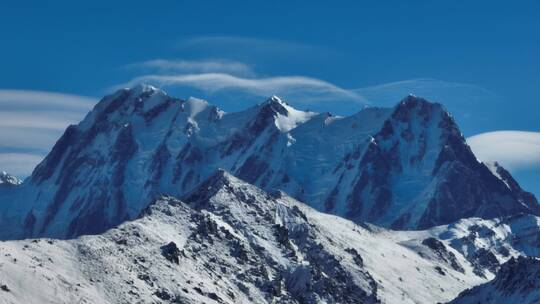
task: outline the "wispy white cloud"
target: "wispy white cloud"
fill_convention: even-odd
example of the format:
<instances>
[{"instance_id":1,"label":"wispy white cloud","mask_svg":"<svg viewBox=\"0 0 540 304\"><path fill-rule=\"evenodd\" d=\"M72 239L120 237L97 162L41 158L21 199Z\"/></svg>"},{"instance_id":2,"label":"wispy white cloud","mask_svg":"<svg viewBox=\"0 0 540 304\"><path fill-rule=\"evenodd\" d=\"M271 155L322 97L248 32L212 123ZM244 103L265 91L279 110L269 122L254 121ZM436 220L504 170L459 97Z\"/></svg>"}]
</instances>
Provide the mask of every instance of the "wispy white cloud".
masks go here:
<instances>
[{"instance_id":1,"label":"wispy white cloud","mask_svg":"<svg viewBox=\"0 0 540 304\"><path fill-rule=\"evenodd\" d=\"M214 93L227 90L237 90L252 95L263 97L267 97L276 94L287 98L291 98L298 102L312 102L328 100L343 100L361 102L363 101L362 96L356 93L319 79L301 76L290 76L255 78L245 78L223 73L204 73L200 74L166 75L146 75L138 77L127 83L121 86L132 86L136 84L146 82L162 86L187 86L196 88L211 94Z\"/></svg>"},{"instance_id":2,"label":"wispy white cloud","mask_svg":"<svg viewBox=\"0 0 540 304\"><path fill-rule=\"evenodd\" d=\"M357 89L353 90L364 97L370 104L378 106L393 106L400 100L409 94L413 94L424 98L430 101L442 103L456 119L462 131L466 134L476 134L480 130L493 129L493 121L503 121L508 118L504 116L504 110L508 105L501 96L494 92L474 84L447 81L429 78L417 78L392 82Z\"/></svg>"},{"instance_id":3,"label":"wispy white cloud","mask_svg":"<svg viewBox=\"0 0 540 304\"><path fill-rule=\"evenodd\" d=\"M477 158L483 161L497 161L507 168L515 170L526 169L536 169L540 168L540 132L517 131L505 130L484 133L469 137L467 141Z\"/></svg>"},{"instance_id":4,"label":"wispy white cloud","mask_svg":"<svg viewBox=\"0 0 540 304\"><path fill-rule=\"evenodd\" d=\"M58 109L78 111L86 111L96 103L96 99L91 97L53 92L26 90L18 90L0 89L0 109L4 110L13 108L18 109L28 109L32 110L57 108Z\"/></svg>"},{"instance_id":5,"label":"wispy white cloud","mask_svg":"<svg viewBox=\"0 0 540 304\"><path fill-rule=\"evenodd\" d=\"M327 58L336 52L326 47L288 41L236 36L204 36L184 40L178 43L179 54L186 50L192 53L196 53L202 59L192 60L173 60L161 58L132 64L128 67L148 70L132 80L119 86L111 87L115 89L145 82L160 87L179 87L201 91L203 95L211 95L218 94L222 97L236 96L267 97L275 94L294 102L311 105L320 101L351 102L365 104L361 95L343 88L327 81L303 75L294 75L278 76L260 74L254 70L254 63L260 68L278 60L282 66L290 59L296 62L323 55ZM188 90L189 94L196 93Z\"/></svg>"},{"instance_id":6,"label":"wispy white cloud","mask_svg":"<svg viewBox=\"0 0 540 304\"><path fill-rule=\"evenodd\" d=\"M34 128L56 130L64 130L66 127L66 123L71 123L76 122L81 119L81 115L84 111L65 111L61 110L53 111L55 110L33 111L25 110L19 111L11 110L9 111L4 111L0 112L0 128Z\"/></svg>"},{"instance_id":7,"label":"wispy white cloud","mask_svg":"<svg viewBox=\"0 0 540 304\"><path fill-rule=\"evenodd\" d=\"M480 98L491 98L493 102L496 94L482 87L472 84L445 81L431 78L415 78L359 88L352 90L368 99L372 104L383 105L393 105L401 99L409 94L414 94L434 101L443 103L454 102L470 103Z\"/></svg>"},{"instance_id":8,"label":"wispy white cloud","mask_svg":"<svg viewBox=\"0 0 540 304\"><path fill-rule=\"evenodd\" d=\"M128 67L133 68L151 69L163 73L226 73L241 76L254 76L255 74L251 66L241 62L222 59L194 60L177 60L155 59L142 62L130 64Z\"/></svg>"},{"instance_id":9,"label":"wispy white cloud","mask_svg":"<svg viewBox=\"0 0 540 304\"><path fill-rule=\"evenodd\" d=\"M139 83L148 83L158 86L167 87L195 88L206 94L213 95L219 93L243 94L252 97L253 102L257 101L259 97L267 97L274 94L283 97L294 105L307 106L318 111L327 111L340 114L349 114L359 110L361 105L388 106L393 106L410 93L423 97L429 100L444 103L466 129L474 128L474 124L481 124L493 117L486 108L486 103L492 104L498 101L495 94L481 87L470 84L450 82L426 78L412 79L353 89L344 88L330 82L315 78L303 76L287 76L265 77L258 76L246 77L224 73L153 73L137 77L127 83L113 88L132 86ZM476 115L481 110L485 119L477 117L472 121L470 117ZM202 96L210 98L213 96Z\"/></svg>"},{"instance_id":10,"label":"wispy white cloud","mask_svg":"<svg viewBox=\"0 0 540 304\"><path fill-rule=\"evenodd\" d=\"M22 176L30 174L33 168L52 147L63 131L69 124L78 123L97 101L95 98L70 94L50 92L25 90L8 90L0 89L0 170L5 170L15 175Z\"/></svg>"},{"instance_id":11,"label":"wispy white cloud","mask_svg":"<svg viewBox=\"0 0 540 304\"><path fill-rule=\"evenodd\" d=\"M38 128L16 127L2 127L0 130L0 151L4 150L16 151L20 152L25 151L38 151L42 153L48 152L61 135L63 131L59 129L55 130ZM65 126L67 127L71 122L66 122Z\"/></svg>"}]
</instances>

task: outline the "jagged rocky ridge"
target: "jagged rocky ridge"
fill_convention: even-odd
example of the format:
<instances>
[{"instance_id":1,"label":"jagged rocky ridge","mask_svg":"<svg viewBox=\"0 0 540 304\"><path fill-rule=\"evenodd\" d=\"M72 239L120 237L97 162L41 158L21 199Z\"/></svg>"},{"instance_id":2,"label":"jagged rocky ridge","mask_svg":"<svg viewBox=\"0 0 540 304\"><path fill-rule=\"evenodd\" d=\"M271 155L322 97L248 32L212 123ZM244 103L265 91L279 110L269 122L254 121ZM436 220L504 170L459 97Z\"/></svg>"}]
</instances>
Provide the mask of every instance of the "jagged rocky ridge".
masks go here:
<instances>
[{"instance_id":1,"label":"jagged rocky ridge","mask_svg":"<svg viewBox=\"0 0 540 304\"><path fill-rule=\"evenodd\" d=\"M511 259L503 265L497 274L494 280L476 287L467 290L463 292L454 300L449 303L454 304L472 304L481 303L504 304L516 303L529 304L540 303L540 260L537 258L523 257L521 257Z\"/></svg>"},{"instance_id":2,"label":"jagged rocky ridge","mask_svg":"<svg viewBox=\"0 0 540 304\"><path fill-rule=\"evenodd\" d=\"M386 230L369 225L358 225L336 216L320 213L280 192L269 194L222 171L217 171L181 201L171 197L162 197L145 209L138 218L98 236L86 236L67 241L48 239L0 242L0 284L8 290L0 291L0 298L10 303L286 303L429 303L446 302L465 289L484 282L493 277L489 269L484 267L486 276L476 274L474 264L450 245L452 238L438 240L433 238L449 227L438 227L428 231L403 232ZM469 224L462 223L458 226L466 230Z\"/></svg>"},{"instance_id":3,"label":"jagged rocky ridge","mask_svg":"<svg viewBox=\"0 0 540 304\"><path fill-rule=\"evenodd\" d=\"M183 196L218 168L223 168L248 182L268 190L281 190L319 210L339 215L359 222L366 221L396 229L427 228L469 217L490 218L521 213L540 214L540 209L533 195L521 190L509 174L495 174L485 165L477 161L451 117L442 106L413 96L407 97L393 109L367 108L350 117L335 117L330 114L297 111L275 96L263 103L241 112L227 113L199 99L180 100L150 86L141 85L131 89L124 89L102 99L80 124L69 127L43 162L37 166L31 177L14 191L0 190L0 238L8 239L36 236L73 237L83 234L94 234L133 218L160 194Z\"/></svg>"}]
</instances>

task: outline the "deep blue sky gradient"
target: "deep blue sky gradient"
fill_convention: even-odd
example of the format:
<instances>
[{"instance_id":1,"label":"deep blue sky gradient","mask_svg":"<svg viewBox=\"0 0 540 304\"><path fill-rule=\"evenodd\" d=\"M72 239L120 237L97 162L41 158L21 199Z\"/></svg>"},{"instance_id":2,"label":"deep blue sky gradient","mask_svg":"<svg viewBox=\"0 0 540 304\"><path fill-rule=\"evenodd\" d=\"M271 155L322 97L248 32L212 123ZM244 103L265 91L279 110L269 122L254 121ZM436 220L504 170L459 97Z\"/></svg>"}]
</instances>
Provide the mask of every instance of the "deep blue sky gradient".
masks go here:
<instances>
[{"instance_id":1,"label":"deep blue sky gradient","mask_svg":"<svg viewBox=\"0 0 540 304\"><path fill-rule=\"evenodd\" d=\"M457 94L437 91L435 95L454 112L466 136L494 130L515 130L540 131L540 76L540 2L536 1L215 1L7 1L0 2L0 89L41 90L99 97L109 92L113 86L126 82L141 73L137 69L125 68L130 64L158 58L191 60L224 59L243 62L251 66L262 76L299 75L321 79L347 89L363 88L386 83L412 79L425 78L470 85L478 89ZM199 94L227 110L235 110L241 106L188 88L171 88L182 97ZM206 37L237 37L244 42L241 46L215 43L196 46L185 42ZM526 187L540 193L539 170L516 174ZM327 104L313 107L332 109L339 114L347 114L357 110L357 105Z\"/></svg>"}]
</instances>

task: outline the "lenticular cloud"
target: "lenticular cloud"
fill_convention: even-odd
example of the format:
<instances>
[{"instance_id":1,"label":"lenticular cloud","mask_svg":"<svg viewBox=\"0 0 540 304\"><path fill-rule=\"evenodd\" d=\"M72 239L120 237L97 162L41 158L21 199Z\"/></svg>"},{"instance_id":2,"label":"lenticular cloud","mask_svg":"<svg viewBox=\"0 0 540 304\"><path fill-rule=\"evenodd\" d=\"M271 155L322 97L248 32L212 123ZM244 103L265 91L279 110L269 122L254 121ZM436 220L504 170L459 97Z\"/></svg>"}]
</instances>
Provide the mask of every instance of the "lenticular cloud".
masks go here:
<instances>
[{"instance_id":1,"label":"lenticular cloud","mask_svg":"<svg viewBox=\"0 0 540 304\"><path fill-rule=\"evenodd\" d=\"M497 131L479 134L468 138L467 141L478 158L483 161L498 161L504 166L514 170L535 167L540 167L540 132L512 131Z\"/></svg>"}]
</instances>

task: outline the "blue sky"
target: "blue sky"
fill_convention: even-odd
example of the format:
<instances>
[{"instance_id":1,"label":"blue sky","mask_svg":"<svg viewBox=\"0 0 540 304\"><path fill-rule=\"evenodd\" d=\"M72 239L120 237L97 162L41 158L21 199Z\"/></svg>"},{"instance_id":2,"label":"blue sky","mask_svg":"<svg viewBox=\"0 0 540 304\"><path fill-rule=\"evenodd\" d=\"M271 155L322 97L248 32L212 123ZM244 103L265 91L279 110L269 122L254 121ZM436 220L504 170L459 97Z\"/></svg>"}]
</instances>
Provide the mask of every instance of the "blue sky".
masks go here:
<instances>
[{"instance_id":1,"label":"blue sky","mask_svg":"<svg viewBox=\"0 0 540 304\"><path fill-rule=\"evenodd\" d=\"M498 159L514 173L525 188L540 194L540 102L538 93L540 64L540 4L536 1L521 1L517 4L506 1L342 1L329 5L329 1L153 1L6 1L0 3L0 140L0 167L21 176L27 175L49 149L68 123L78 121L98 98L116 88L144 81L163 87L172 94L181 97L195 96L204 98L228 111L238 110L274 94L284 96L293 106L347 115L366 105L392 106L408 93L414 93L445 104L457 119L464 134L470 139L480 159ZM495 131L521 131L512 133Z\"/></svg>"}]
</instances>

